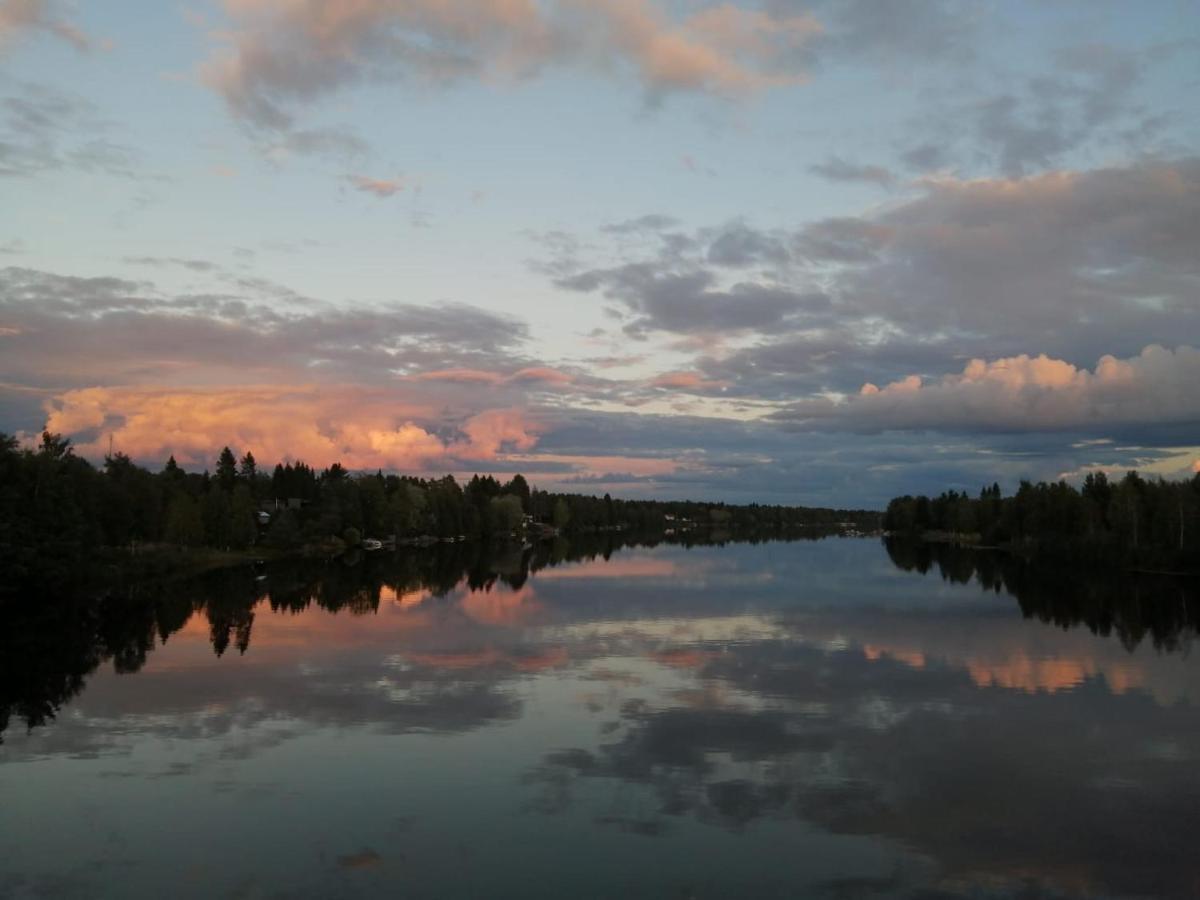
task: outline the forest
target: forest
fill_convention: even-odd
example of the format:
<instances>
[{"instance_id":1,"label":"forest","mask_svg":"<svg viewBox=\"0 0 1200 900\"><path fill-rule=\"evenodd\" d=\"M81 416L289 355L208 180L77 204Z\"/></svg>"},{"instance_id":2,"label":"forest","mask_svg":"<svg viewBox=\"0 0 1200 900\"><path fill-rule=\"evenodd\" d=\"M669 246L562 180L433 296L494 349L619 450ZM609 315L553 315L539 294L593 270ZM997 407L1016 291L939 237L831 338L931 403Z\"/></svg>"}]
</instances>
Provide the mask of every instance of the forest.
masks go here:
<instances>
[{"instance_id":1,"label":"forest","mask_svg":"<svg viewBox=\"0 0 1200 900\"><path fill-rule=\"evenodd\" d=\"M1053 483L1022 481L1014 495L1004 497L998 484L983 488L977 497L951 489L936 497L906 495L891 500L883 516L883 529L888 533L999 547L1030 556L1128 568L1186 571L1200 570L1200 474L1183 481L1148 479L1132 471L1113 482L1102 472L1088 473L1079 490L1064 481Z\"/></svg>"},{"instance_id":2,"label":"forest","mask_svg":"<svg viewBox=\"0 0 1200 900\"><path fill-rule=\"evenodd\" d=\"M836 524L863 530L878 529L879 514L872 511L675 501L628 500L536 490L519 473L503 483L490 475L476 475L461 485L452 475L430 479L381 473L352 473L336 463L320 471L298 460L261 468L250 450L239 455L226 446L216 458L211 472L186 472L171 456L158 473L148 470L121 453L110 453L99 468L75 453L68 438L45 432L38 447L21 447L16 439L0 433L0 559L13 583L75 571L80 562L106 552L148 555L159 549L307 552L328 556L359 544L362 539L500 541L552 534L576 534L618 530L634 532L704 529L735 535L774 534Z\"/></svg>"}]
</instances>

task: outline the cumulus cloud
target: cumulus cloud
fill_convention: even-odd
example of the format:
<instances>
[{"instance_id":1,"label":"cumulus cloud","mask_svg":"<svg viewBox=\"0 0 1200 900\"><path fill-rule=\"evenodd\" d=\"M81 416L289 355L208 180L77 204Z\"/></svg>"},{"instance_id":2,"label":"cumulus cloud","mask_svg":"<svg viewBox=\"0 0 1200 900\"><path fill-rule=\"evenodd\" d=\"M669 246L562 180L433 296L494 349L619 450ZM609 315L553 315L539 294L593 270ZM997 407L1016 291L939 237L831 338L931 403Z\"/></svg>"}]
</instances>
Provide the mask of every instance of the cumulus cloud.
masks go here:
<instances>
[{"instance_id":1,"label":"cumulus cloud","mask_svg":"<svg viewBox=\"0 0 1200 900\"><path fill-rule=\"evenodd\" d=\"M843 401L811 400L796 404L776 418L796 425L864 430L1009 431L1090 430L1135 425L1200 422L1200 351L1184 345L1172 351L1152 344L1136 356L1122 360L1106 354L1091 371L1045 355L970 361L961 372L930 381L912 374L881 387L871 383Z\"/></svg>"},{"instance_id":2,"label":"cumulus cloud","mask_svg":"<svg viewBox=\"0 0 1200 900\"><path fill-rule=\"evenodd\" d=\"M57 13L56 4L50 0L0 0L0 50L22 31L39 30L65 41L81 51L90 49L92 43L87 34Z\"/></svg>"},{"instance_id":3,"label":"cumulus cloud","mask_svg":"<svg viewBox=\"0 0 1200 900\"><path fill-rule=\"evenodd\" d=\"M289 0L226 0L225 10L233 26L219 35L228 44L203 64L202 79L223 96L234 115L257 125L284 131L293 127L293 109L353 83L410 78L441 84L465 78L518 78L533 75L547 65L584 64L601 71L614 68L631 72L651 96L678 91L735 94L802 80L796 51L820 29L814 20L803 13L775 14L725 4L705 7L681 18L653 0L559 0L541 4L528 0L367 0L346 5Z\"/></svg>"},{"instance_id":4,"label":"cumulus cloud","mask_svg":"<svg viewBox=\"0 0 1200 900\"><path fill-rule=\"evenodd\" d=\"M612 301L629 333L738 333L744 342L724 353L697 357L693 366L708 379L730 382L730 394L777 399L798 394L855 390L865 381L890 381L914 371L938 374L960 368L964 356L1017 356L1033 347L1079 365L1106 353L1128 357L1150 344L1173 344L1200 333L1200 308L1195 287L1200 276L1196 236L1200 221L1200 160L1187 158L1084 171L1062 171L1017 178L926 178L907 197L869 215L823 219L787 229L761 229L744 220L685 233L675 230L651 232L660 239L600 250L619 264L589 265L583 241L574 241L545 268L564 289L596 293Z\"/></svg>"},{"instance_id":5,"label":"cumulus cloud","mask_svg":"<svg viewBox=\"0 0 1200 900\"><path fill-rule=\"evenodd\" d=\"M123 387L94 387L67 391L47 403L47 429L78 437L79 451L95 457L106 451L110 435L114 447L138 459L164 459L172 453L182 464L209 465L215 450L226 444L252 450L264 460L299 459L321 467L339 461L348 467L444 471L460 460L491 460L508 451L530 451L537 443L537 426L520 410L487 410L460 421L448 438L434 433L447 427L436 410L407 403L397 392L356 385L305 385L194 389Z\"/></svg>"}]
</instances>

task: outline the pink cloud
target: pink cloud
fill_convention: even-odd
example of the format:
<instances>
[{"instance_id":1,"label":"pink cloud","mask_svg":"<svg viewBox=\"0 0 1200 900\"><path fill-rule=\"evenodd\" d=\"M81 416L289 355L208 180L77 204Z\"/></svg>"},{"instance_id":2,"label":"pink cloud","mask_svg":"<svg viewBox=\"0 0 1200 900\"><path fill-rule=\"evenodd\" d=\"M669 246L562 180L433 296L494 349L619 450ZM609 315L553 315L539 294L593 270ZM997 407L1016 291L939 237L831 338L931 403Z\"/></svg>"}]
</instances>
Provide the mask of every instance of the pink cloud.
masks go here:
<instances>
[{"instance_id":1,"label":"pink cloud","mask_svg":"<svg viewBox=\"0 0 1200 900\"><path fill-rule=\"evenodd\" d=\"M529 367L517 371L508 378L513 382L537 382L560 385L570 384L573 380L570 375L549 367Z\"/></svg>"},{"instance_id":2,"label":"pink cloud","mask_svg":"<svg viewBox=\"0 0 1200 900\"><path fill-rule=\"evenodd\" d=\"M379 179L357 174L346 175L346 180L359 191L372 194L380 198L388 198L404 189L405 183L403 179Z\"/></svg>"},{"instance_id":3,"label":"pink cloud","mask_svg":"<svg viewBox=\"0 0 1200 900\"><path fill-rule=\"evenodd\" d=\"M430 422L442 423L437 410L405 405L391 392L355 386L262 386L227 389L191 389L96 387L69 391L47 403L47 428L79 439L80 453L95 457L107 451L110 435L115 448L138 459L164 459L172 453L182 464L208 465L224 444L252 452L264 462L299 458L319 467L338 461L353 469L448 470L456 459L491 460L508 449L525 452L537 445L537 429L520 409L482 411L458 424L462 438L450 441L432 433Z\"/></svg>"},{"instance_id":4,"label":"pink cloud","mask_svg":"<svg viewBox=\"0 0 1200 900\"><path fill-rule=\"evenodd\" d=\"M489 410L474 416L462 425L461 429L466 436L466 440L455 444L451 449L459 456L471 460L494 459L504 450L523 452L533 449L537 442L536 427L520 409Z\"/></svg>"},{"instance_id":5,"label":"pink cloud","mask_svg":"<svg viewBox=\"0 0 1200 900\"><path fill-rule=\"evenodd\" d=\"M48 0L0 0L0 47L16 36L20 31L37 29L51 34L71 44L80 51L91 49L91 39L75 25L56 16L53 11L54 4Z\"/></svg>"},{"instance_id":6,"label":"pink cloud","mask_svg":"<svg viewBox=\"0 0 1200 900\"><path fill-rule=\"evenodd\" d=\"M805 15L777 15L727 4L704 7L686 16L674 15L662 0L361 0L350 3L315 3L290 0L224 0L233 27L214 35L227 45L202 65L201 79L224 96L233 113L273 128L291 127L290 108L365 78L390 79L416 75L437 83L466 78L509 78L530 76L548 65L582 64L601 72L630 68L648 92L688 91L732 95L803 81L797 50L821 29L815 20Z\"/></svg>"},{"instance_id":7,"label":"pink cloud","mask_svg":"<svg viewBox=\"0 0 1200 900\"><path fill-rule=\"evenodd\" d=\"M694 392L704 392L723 389L729 385L726 381L705 379L701 374L691 371L675 371L659 375L650 381L650 386L660 388Z\"/></svg>"}]
</instances>

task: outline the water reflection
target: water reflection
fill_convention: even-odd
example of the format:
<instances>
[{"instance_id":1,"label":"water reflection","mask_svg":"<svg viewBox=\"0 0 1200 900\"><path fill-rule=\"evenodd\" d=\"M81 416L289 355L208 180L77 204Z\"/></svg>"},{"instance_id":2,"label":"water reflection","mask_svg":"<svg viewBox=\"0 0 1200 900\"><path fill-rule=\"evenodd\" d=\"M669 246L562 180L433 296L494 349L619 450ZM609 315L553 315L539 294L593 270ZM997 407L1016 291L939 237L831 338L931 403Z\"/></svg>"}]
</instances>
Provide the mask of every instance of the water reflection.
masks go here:
<instances>
[{"instance_id":1,"label":"water reflection","mask_svg":"<svg viewBox=\"0 0 1200 900\"><path fill-rule=\"evenodd\" d=\"M390 557L219 573L196 582L61 603L12 602L0 608L0 707L7 743L0 751L0 881L30 896L49 896L69 870L68 896L115 896L101 874L121 859L143 873L122 883L121 896L154 895L152 848L165 825L226 862L219 874L204 869L184 895L417 896L826 896L831 897L1196 896L1200 873L1193 846L1200 820L1200 671L1187 652L1199 623L1196 584L1170 579L1106 579L1041 571L1012 560L946 548L834 540L793 544L619 548L608 544L511 548L490 555L459 544ZM61 833L77 820L103 823L104 841L84 829L64 851ZM279 846L252 845L265 823L291 836ZM188 822L169 815L170 804L186 804ZM141 809L118 819L97 810ZM286 845L312 848L304 862Z\"/></svg>"},{"instance_id":2,"label":"water reflection","mask_svg":"<svg viewBox=\"0 0 1200 900\"><path fill-rule=\"evenodd\" d=\"M1040 565L997 551L980 551L954 545L918 543L888 537L885 542L889 557L901 569L927 574L936 567L944 580L960 584L978 583L982 588L1015 595L1024 615L1067 628L1083 625L1095 633L1107 636L1113 633L1131 651L1148 637L1158 650L1173 652L1186 650L1193 636L1200 631L1200 588L1195 577L1160 576Z\"/></svg>"}]
</instances>

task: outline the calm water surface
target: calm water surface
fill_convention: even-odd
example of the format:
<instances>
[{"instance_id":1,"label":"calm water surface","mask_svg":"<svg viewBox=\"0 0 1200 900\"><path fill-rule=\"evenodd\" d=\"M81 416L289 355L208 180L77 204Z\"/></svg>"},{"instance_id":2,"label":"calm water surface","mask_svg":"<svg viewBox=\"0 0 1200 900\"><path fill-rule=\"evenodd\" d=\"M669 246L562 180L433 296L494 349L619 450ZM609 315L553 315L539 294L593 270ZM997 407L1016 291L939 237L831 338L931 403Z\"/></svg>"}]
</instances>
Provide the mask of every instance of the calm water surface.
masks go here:
<instances>
[{"instance_id":1,"label":"calm water surface","mask_svg":"<svg viewBox=\"0 0 1200 900\"><path fill-rule=\"evenodd\" d=\"M1188 653L1198 620L1195 597L1176 584L1085 584L1068 576L1049 584L960 553L940 560L866 539L811 542L641 548L530 572L520 558L462 580L452 564L434 573L375 559L308 572L239 573L149 596L117 598L53 613L5 612L2 627L0 785L0 897L1005 897L1200 896L1200 661Z\"/></svg>"}]
</instances>

